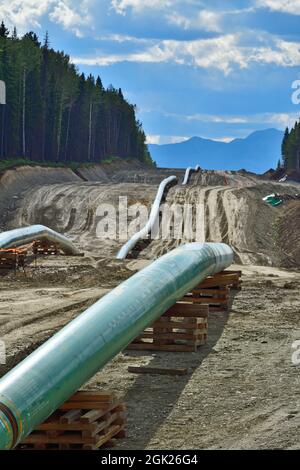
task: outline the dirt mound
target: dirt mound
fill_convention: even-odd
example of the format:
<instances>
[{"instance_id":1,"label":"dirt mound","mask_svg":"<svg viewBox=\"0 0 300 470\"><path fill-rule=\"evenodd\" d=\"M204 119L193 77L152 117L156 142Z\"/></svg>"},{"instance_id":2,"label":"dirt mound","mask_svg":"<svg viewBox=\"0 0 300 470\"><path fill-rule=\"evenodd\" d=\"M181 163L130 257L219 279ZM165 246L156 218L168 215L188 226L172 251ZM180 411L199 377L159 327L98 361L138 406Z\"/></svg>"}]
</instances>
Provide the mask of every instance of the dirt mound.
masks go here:
<instances>
[{"instance_id":1,"label":"dirt mound","mask_svg":"<svg viewBox=\"0 0 300 470\"><path fill-rule=\"evenodd\" d=\"M281 265L288 268L293 267L300 267L300 243L299 239L300 227L300 201L291 201L284 204L284 206L280 212L277 222L278 239L277 240L281 255Z\"/></svg>"},{"instance_id":2,"label":"dirt mound","mask_svg":"<svg viewBox=\"0 0 300 470\"><path fill-rule=\"evenodd\" d=\"M277 228L275 222L278 216L284 209L284 205L280 208L274 208L266 204L262 199L267 194L279 191L280 184L266 182L261 180L251 181L248 176L244 179L240 174L227 176L227 182L230 177L230 184L224 185L224 175L223 179L223 186L205 186L196 184L186 187L175 187L169 191L166 202L170 204L176 204L182 207L183 213L185 204L190 204L199 207L199 216L201 220L197 219L197 213L193 220L193 229L194 233L192 237L187 237L183 232L183 237L152 241L138 256L151 259L156 258L184 242L195 241L204 242L204 241L228 243L234 249L236 262L244 264L252 264L280 266L282 262L282 258L276 242L277 238ZM293 194L299 191L299 187L285 185L285 193ZM218 174L212 175L211 179L218 178ZM299 256L295 264L300 266ZM296 244L300 250L300 240ZM203 181L203 175L197 177Z\"/></svg>"},{"instance_id":3,"label":"dirt mound","mask_svg":"<svg viewBox=\"0 0 300 470\"><path fill-rule=\"evenodd\" d=\"M0 181L0 227L3 227L5 222L18 205L18 201L24 192L36 186L55 183L79 182L80 178L71 169L65 168L52 168L38 167L22 166L15 169L6 170L1 176Z\"/></svg>"},{"instance_id":4,"label":"dirt mound","mask_svg":"<svg viewBox=\"0 0 300 470\"><path fill-rule=\"evenodd\" d=\"M47 226L61 233L68 235L80 248L97 256L115 256L124 241L110 235L107 239L98 237L97 231L100 220L105 217L112 222L111 227L115 224L114 216L119 212L120 197L126 197L128 208L138 202L150 208L156 194L157 186L127 184L111 184L83 182L46 185L27 192L19 207L10 221L9 228L39 223ZM107 216L103 211L112 209ZM127 222L131 222L130 217Z\"/></svg>"},{"instance_id":5,"label":"dirt mound","mask_svg":"<svg viewBox=\"0 0 300 470\"><path fill-rule=\"evenodd\" d=\"M6 208L5 228L14 228L20 226L40 223L67 235L84 250L94 255L110 256L115 257L118 250L126 240L113 235L105 239L98 237L97 230L98 223L102 216L98 211L99 205L110 204L118 216L120 197L126 196L128 207L137 203L147 206L148 212L155 197L158 186L162 179L175 172L178 178L178 184L168 191L166 202L171 206L175 204L183 209L186 204L201 207L201 211L193 216L193 235L188 237L184 232L181 237L172 236L167 239L150 240L150 243L142 243L131 256L136 257L154 259L182 243L190 241L201 241L224 242L230 244L235 252L237 262L245 264L275 265L279 266L286 263L286 256L280 252L281 247L289 252L289 259L295 259L294 247L289 251L289 246L278 242L276 219L285 210L285 206L274 208L263 202L262 198L268 194L282 191L283 185L245 172L203 171L192 173L191 180L187 186L181 186L184 170L145 168L141 165L122 162L109 165L87 167L77 170L77 174L67 169L41 169L37 168L14 170L0 180L4 192L0 196L0 204ZM299 192L300 185L286 183L283 188L286 194L294 194ZM296 259L294 266L300 265L300 259ZM17 193L18 186L22 189L22 194ZM295 239L295 246L299 247L299 242ZM281 238L287 237L288 229Z\"/></svg>"}]
</instances>

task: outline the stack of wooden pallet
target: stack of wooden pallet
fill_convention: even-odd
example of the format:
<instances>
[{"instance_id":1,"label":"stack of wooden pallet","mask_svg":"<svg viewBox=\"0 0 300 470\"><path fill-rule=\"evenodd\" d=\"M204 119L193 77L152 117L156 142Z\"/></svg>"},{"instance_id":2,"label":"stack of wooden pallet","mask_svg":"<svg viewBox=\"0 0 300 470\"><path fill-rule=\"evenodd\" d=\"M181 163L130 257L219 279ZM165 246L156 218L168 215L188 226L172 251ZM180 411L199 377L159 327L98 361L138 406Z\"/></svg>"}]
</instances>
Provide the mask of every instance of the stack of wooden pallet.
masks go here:
<instances>
[{"instance_id":1,"label":"stack of wooden pallet","mask_svg":"<svg viewBox=\"0 0 300 470\"><path fill-rule=\"evenodd\" d=\"M225 311L229 309L230 293L230 289L241 289L241 271L234 271L226 270L215 275L207 277L201 284L197 286L183 297L181 301L172 306L163 316L148 328L146 328L126 349L139 350L178 351L196 351L199 346L205 344L207 336L208 320L208 313L215 311Z\"/></svg>"},{"instance_id":2,"label":"stack of wooden pallet","mask_svg":"<svg viewBox=\"0 0 300 470\"><path fill-rule=\"evenodd\" d=\"M199 346L205 344L207 336L208 320L208 313L209 309L207 305L195 305L183 302L178 302L169 309L160 319L153 323L150 327L145 329L128 347L128 349L137 350L179 351L196 351Z\"/></svg>"},{"instance_id":3,"label":"stack of wooden pallet","mask_svg":"<svg viewBox=\"0 0 300 470\"><path fill-rule=\"evenodd\" d=\"M35 430L16 448L19 450L27 450L31 449L38 450L68 450L72 449L89 450L95 450L105 445L113 446L115 438L125 437L125 420L124 416L125 406L123 402L113 393L109 392L98 392L82 391L77 393Z\"/></svg>"},{"instance_id":4,"label":"stack of wooden pallet","mask_svg":"<svg viewBox=\"0 0 300 470\"><path fill-rule=\"evenodd\" d=\"M216 274L212 276L208 276L199 286L200 287L207 288L224 287L226 286L235 289L241 289L242 282L241 277L243 272L239 270L227 270Z\"/></svg>"},{"instance_id":5,"label":"stack of wooden pallet","mask_svg":"<svg viewBox=\"0 0 300 470\"><path fill-rule=\"evenodd\" d=\"M212 276L207 277L202 283L197 286L189 293L184 296L183 300L195 304L209 304L209 312L218 311L226 311L229 309L230 299L230 289L241 289L241 271L224 271Z\"/></svg>"},{"instance_id":6,"label":"stack of wooden pallet","mask_svg":"<svg viewBox=\"0 0 300 470\"><path fill-rule=\"evenodd\" d=\"M48 240L35 240L32 245L32 250L35 256L40 255L56 255L59 253L59 249L56 243L47 241Z\"/></svg>"},{"instance_id":7,"label":"stack of wooden pallet","mask_svg":"<svg viewBox=\"0 0 300 470\"><path fill-rule=\"evenodd\" d=\"M12 249L0 250L0 269L6 270L10 270L12 269L16 271L19 267L20 267L24 268L26 255L27 255L27 250L25 249L20 249L14 248Z\"/></svg>"}]
</instances>

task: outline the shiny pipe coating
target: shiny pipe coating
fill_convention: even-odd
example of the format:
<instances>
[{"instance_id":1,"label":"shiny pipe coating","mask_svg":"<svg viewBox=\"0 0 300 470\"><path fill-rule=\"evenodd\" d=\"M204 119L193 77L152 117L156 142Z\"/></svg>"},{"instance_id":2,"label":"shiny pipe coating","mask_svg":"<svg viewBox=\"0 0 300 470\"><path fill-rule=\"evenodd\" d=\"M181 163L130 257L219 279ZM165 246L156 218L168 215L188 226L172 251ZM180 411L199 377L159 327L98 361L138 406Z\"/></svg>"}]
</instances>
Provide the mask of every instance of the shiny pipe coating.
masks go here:
<instances>
[{"instance_id":1,"label":"shiny pipe coating","mask_svg":"<svg viewBox=\"0 0 300 470\"><path fill-rule=\"evenodd\" d=\"M229 246L221 243L190 243L174 249L128 279L102 298L62 329L3 377L0 381L0 450L13 448L69 398L101 368L128 345L136 336L157 319L170 307L205 278L227 268L233 261L233 251Z\"/></svg>"},{"instance_id":2,"label":"shiny pipe coating","mask_svg":"<svg viewBox=\"0 0 300 470\"><path fill-rule=\"evenodd\" d=\"M47 240L59 244L62 250L67 254L79 255L81 253L77 248L68 238L53 230L45 226L41 225L33 225L4 232L0 233L0 249L6 249L16 247L27 244L37 239L42 240Z\"/></svg>"}]
</instances>

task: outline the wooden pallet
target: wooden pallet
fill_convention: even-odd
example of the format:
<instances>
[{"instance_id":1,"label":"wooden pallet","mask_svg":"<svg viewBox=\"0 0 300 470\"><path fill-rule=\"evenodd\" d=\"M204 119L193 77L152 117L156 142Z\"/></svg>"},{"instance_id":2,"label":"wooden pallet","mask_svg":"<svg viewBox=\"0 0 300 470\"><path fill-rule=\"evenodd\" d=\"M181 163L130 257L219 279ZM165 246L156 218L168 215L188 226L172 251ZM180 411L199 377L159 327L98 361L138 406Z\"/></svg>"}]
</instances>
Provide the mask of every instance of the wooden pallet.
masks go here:
<instances>
[{"instance_id":1,"label":"wooden pallet","mask_svg":"<svg viewBox=\"0 0 300 470\"><path fill-rule=\"evenodd\" d=\"M24 268L27 251L24 249L18 249L14 248L12 249L0 250L0 269L7 270L12 270L16 271L20 267Z\"/></svg>"},{"instance_id":2,"label":"wooden pallet","mask_svg":"<svg viewBox=\"0 0 300 470\"><path fill-rule=\"evenodd\" d=\"M41 255L45 256L46 255L56 255L60 253L59 247L56 243L47 241L48 240L35 240L32 245L32 250L34 255L36 256Z\"/></svg>"},{"instance_id":3,"label":"wooden pallet","mask_svg":"<svg viewBox=\"0 0 300 470\"><path fill-rule=\"evenodd\" d=\"M106 445L114 446L114 439L125 437L125 419L124 415L125 407L124 403L113 393L107 392L98 392L82 391L77 393L66 402L43 423L34 430L17 448L19 450L69 450L73 449L84 450L95 450Z\"/></svg>"},{"instance_id":4,"label":"wooden pallet","mask_svg":"<svg viewBox=\"0 0 300 470\"><path fill-rule=\"evenodd\" d=\"M184 302L179 302L174 305L158 320L153 323L150 327L146 329L126 348L132 350L145 350L183 352L188 351L197 351L198 347L206 343L208 323L208 313L209 309L207 305L196 305Z\"/></svg>"},{"instance_id":5,"label":"wooden pallet","mask_svg":"<svg viewBox=\"0 0 300 470\"><path fill-rule=\"evenodd\" d=\"M201 289L211 288L215 288L228 287L232 289L241 289L242 281L241 279L242 273L241 271L226 270L211 276L209 276L202 282L196 287Z\"/></svg>"},{"instance_id":6,"label":"wooden pallet","mask_svg":"<svg viewBox=\"0 0 300 470\"><path fill-rule=\"evenodd\" d=\"M230 304L230 289L241 289L241 271L235 271L227 270L208 277L204 281L197 286L189 293L184 296L183 300L195 304L209 304L209 312L218 311L228 311Z\"/></svg>"},{"instance_id":7,"label":"wooden pallet","mask_svg":"<svg viewBox=\"0 0 300 470\"><path fill-rule=\"evenodd\" d=\"M204 304L209 305L209 311L227 311L229 307L230 295L230 290L228 286L217 288L201 288L197 287L191 292L185 295L183 298L184 301L194 304Z\"/></svg>"}]
</instances>

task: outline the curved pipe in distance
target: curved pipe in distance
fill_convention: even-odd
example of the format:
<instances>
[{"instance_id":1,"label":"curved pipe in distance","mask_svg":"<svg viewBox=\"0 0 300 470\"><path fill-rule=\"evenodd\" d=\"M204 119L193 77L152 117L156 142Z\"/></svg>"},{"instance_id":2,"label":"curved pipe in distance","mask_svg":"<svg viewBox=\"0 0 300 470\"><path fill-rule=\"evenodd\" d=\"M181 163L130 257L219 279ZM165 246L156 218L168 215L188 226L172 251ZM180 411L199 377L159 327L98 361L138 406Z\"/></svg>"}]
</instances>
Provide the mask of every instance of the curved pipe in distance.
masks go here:
<instances>
[{"instance_id":1,"label":"curved pipe in distance","mask_svg":"<svg viewBox=\"0 0 300 470\"><path fill-rule=\"evenodd\" d=\"M67 254L74 255L78 255L81 253L78 249L68 238L53 230L45 226L41 225L34 225L0 233L0 248L4 249L16 247L20 246L25 245L37 239L50 241L59 244L60 248Z\"/></svg>"},{"instance_id":2,"label":"curved pipe in distance","mask_svg":"<svg viewBox=\"0 0 300 470\"><path fill-rule=\"evenodd\" d=\"M162 181L159 186L150 214L148 221L144 227L140 231L133 235L133 237L125 243L119 251L116 257L118 259L125 259L129 252L133 249L137 242L145 237L150 233L156 222L159 215L160 207L163 196L165 191L169 186L177 181L177 176L170 176Z\"/></svg>"},{"instance_id":3,"label":"curved pipe in distance","mask_svg":"<svg viewBox=\"0 0 300 470\"><path fill-rule=\"evenodd\" d=\"M200 171L200 167L199 165L195 165L197 166L193 169L192 167L188 167L186 170L185 175L183 180L182 185L187 185L188 182L192 172L196 172Z\"/></svg>"},{"instance_id":4,"label":"curved pipe in distance","mask_svg":"<svg viewBox=\"0 0 300 470\"><path fill-rule=\"evenodd\" d=\"M0 450L13 448L69 398L101 368L122 350L148 326L161 316L165 311L208 276L227 268L233 261L233 251L229 246L221 243L190 243L174 249L125 281L106 295L58 332L0 380Z\"/></svg>"}]
</instances>

